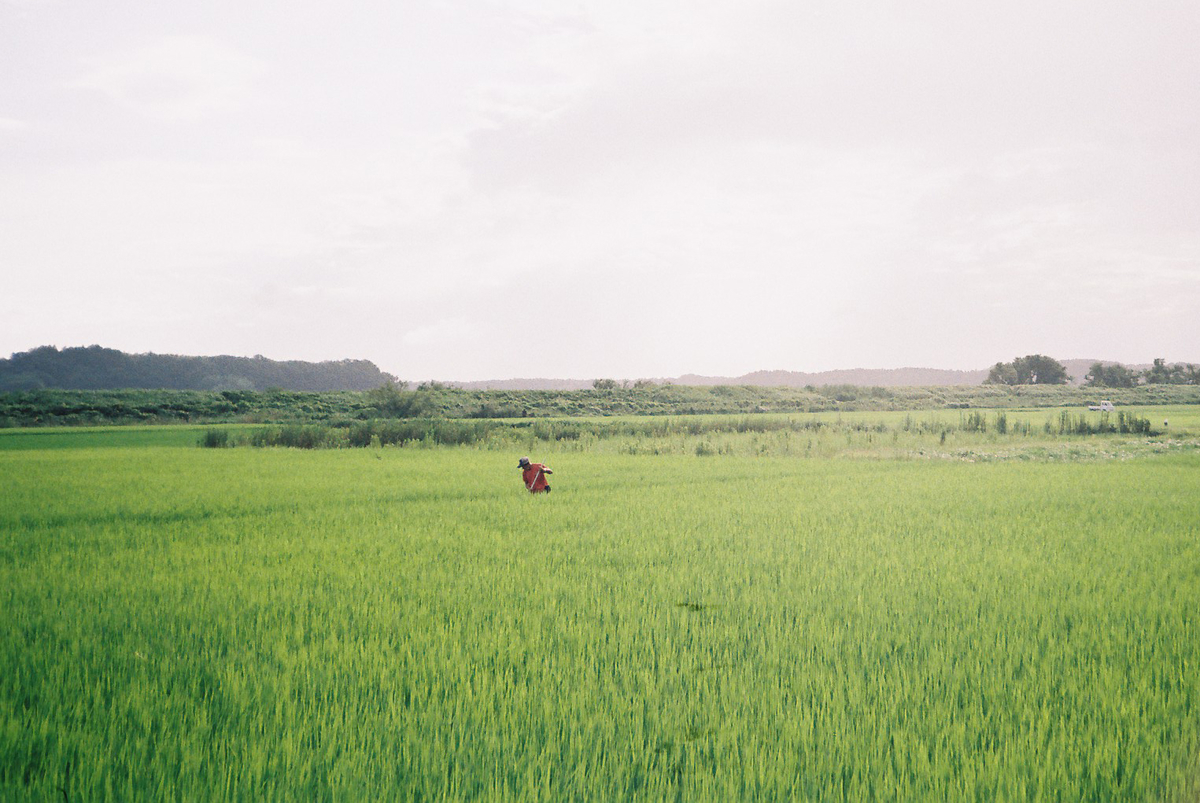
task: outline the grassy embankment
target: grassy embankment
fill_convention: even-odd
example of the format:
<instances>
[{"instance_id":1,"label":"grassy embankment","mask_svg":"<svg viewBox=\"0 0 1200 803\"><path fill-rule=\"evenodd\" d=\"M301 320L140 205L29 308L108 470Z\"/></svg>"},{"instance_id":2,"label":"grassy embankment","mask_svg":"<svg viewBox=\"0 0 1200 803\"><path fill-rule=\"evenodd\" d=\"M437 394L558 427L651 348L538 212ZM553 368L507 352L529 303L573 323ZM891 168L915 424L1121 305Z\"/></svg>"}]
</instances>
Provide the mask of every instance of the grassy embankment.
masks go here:
<instances>
[{"instance_id":1,"label":"grassy embankment","mask_svg":"<svg viewBox=\"0 0 1200 803\"><path fill-rule=\"evenodd\" d=\"M639 415L678 415L887 411L917 411L948 408L1036 408L1085 406L1106 397L1123 407L1174 404L1200 404L1200 386L1154 385L1122 390L1047 386L1008 387L980 386L897 388L834 386L814 388L769 388L745 386L698 387L664 386L597 391L471 391L437 387L402 392L376 391L311 393L280 391L231 391L217 392L150 390L94 391L37 391L0 393L0 427L201 422L237 423L298 422L342 424L378 418L528 418Z\"/></svg>"}]
</instances>

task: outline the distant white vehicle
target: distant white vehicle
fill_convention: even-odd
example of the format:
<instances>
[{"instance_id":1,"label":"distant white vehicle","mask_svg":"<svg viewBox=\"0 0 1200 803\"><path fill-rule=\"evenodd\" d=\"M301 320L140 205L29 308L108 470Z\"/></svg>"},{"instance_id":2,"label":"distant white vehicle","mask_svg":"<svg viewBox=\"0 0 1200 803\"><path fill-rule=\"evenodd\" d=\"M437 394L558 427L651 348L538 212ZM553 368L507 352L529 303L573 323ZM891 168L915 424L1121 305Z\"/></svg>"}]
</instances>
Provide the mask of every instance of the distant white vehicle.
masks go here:
<instances>
[{"instance_id":1,"label":"distant white vehicle","mask_svg":"<svg viewBox=\"0 0 1200 803\"><path fill-rule=\"evenodd\" d=\"M1110 412L1115 410L1115 406L1110 400L1103 400L1097 405L1090 405L1088 409L1091 411L1097 411Z\"/></svg>"}]
</instances>

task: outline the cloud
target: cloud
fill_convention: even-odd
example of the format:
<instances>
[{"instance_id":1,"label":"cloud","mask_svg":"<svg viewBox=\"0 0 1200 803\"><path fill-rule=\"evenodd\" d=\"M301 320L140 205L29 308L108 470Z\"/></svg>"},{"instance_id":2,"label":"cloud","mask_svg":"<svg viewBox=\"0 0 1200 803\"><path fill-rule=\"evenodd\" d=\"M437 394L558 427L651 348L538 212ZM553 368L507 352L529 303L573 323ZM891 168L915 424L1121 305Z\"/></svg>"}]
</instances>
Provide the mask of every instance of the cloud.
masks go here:
<instances>
[{"instance_id":1,"label":"cloud","mask_svg":"<svg viewBox=\"0 0 1200 803\"><path fill-rule=\"evenodd\" d=\"M403 345L414 346L441 345L468 340L475 335L476 329L473 323L464 317L453 317L440 319L428 325L419 327L405 333L402 339Z\"/></svg>"},{"instance_id":2,"label":"cloud","mask_svg":"<svg viewBox=\"0 0 1200 803\"><path fill-rule=\"evenodd\" d=\"M172 121L191 121L238 108L248 99L254 81L264 68L260 61L242 54L215 40L191 36L170 36L142 49L109 57L89 73L73 83L72 87L97 91L135 112L150 118Z\"/></svg>"},{"instance_id":3,"label":"cloud","mask_svg":"<svg viewBox=\"0 0 1200 803\"><path fill-rule=\"evenodd\" d=\"M21 13L40 10L46 8L63 5L63 0L0 0L0 7L7 7Z\"/></svg>"},{"instance_id":4,"label":"cloud","mask_svg":"<svg viewBox=\"0 0 1200 803\"><path fill-rule=\"evenodd\" d=\"M580 65L574 94L550 104L496 104L490 122L472 135L471 165L481 183L491 186L520 183L561 191L615 169L642 169L686 148L758 147L765 143L805 144L826 149L901 148L942 160L1093 141L1121 142L1151 140L1168 149L1196 141L1200 118L1183 112L1200 101L1193 77L1200 61L1190 43L1199 32L1195 14L1146 15L1109 6L1083 9L1072 3L1043 3L1032 18L1027 9L948 7L935 13L906 6L868 12L850 4L751 2L729 18L708 18L704 36L693 36L696 19L679 20L681 31L651 41L659 47L637 48L637 25L630 20L617 47L607 31L592 36L620 55L598 69ZM702 42L686 50L670 47L679 38Z\"/></svg>"},{"instance_id":5,"label":"cloud","mask_svg":"<svg viewBox=\"0 0 1200 803\"><path fill-rule=\"evenodd\" d=\"M1100 330L1130 351L1194 343L1200 248L1200 184L1197 20L1187 3L1164 2L1162 14L1057 0L1029 7L904 4L873 8L820 0L635 4L626 0L449 0L435 4L362 5L333 19L315 6L285 15L247 6L235 34L214 16L184 14L171 5L136 16L80 7L70 27L54 14L33 15L11 59L29 77L0 98L0 219L14 221L0 245L12 315L0 314L0 339L59 331L129 319L146 332L138 348L328 356L366 355L399 374L462 379L510 375L642 375L921 363L977 368L1025 348L1065 356L1099 351L1072 345ZM526 348L513 321L537 321L548 335Z\"/></svg>"}]
</instances>

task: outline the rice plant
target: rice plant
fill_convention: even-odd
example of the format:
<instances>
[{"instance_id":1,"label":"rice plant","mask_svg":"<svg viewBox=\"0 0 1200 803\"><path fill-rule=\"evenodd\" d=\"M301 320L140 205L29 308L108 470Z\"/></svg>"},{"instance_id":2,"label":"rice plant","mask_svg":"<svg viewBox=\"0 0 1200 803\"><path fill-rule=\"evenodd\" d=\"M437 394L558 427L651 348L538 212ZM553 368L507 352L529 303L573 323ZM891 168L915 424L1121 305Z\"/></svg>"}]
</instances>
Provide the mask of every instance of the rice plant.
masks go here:
<instances>
[{"instance_id":1,"label":"rice plant","mask_svg":"<svg viewBox=\"0 0 1200 803\"><path fill-rule=\"evenodd\" d=\"M1193 791L1200 748L1199 456L1194 451L1080 462L827 459L821 450L919 437L913 431L821 428L627 435L618 439L536 440L555 469L554 494L534 498L523 489L511 450L474 445L360 449L196 449L194 429L175 446L92 444L78 434L71 448L0 449L0 799L37 800L237 799L556 800L1181 799ZM920 434L917 449L937 449L946 429ZM692 449L654 455L676 439ZM599 447L636 445L634 454Z\"/></svg>"}]
</instances>

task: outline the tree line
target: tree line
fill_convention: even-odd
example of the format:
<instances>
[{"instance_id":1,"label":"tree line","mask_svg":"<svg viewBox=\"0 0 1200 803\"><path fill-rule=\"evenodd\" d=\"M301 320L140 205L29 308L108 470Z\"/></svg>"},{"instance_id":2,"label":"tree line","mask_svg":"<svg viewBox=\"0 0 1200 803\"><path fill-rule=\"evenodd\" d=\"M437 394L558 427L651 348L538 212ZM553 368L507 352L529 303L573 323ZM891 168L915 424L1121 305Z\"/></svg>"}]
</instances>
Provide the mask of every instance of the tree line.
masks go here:
<instances>
[{"instance_id":1,"label":"tree line","mask_svg":"<svg viewBox=\"0 0 1200 803\"><path fill-rule=\"evenodd\" d=\"M1200 385L1200 366L1189 363L1179 363L1167 364L1163 358L1156 358L1150 367L1141 371L1116 363L1107 365L1101 362L1092 363L1085 378L1084 385L1090 387L1131 388L1143 385L1169 384L1174 385ZM992 366L983 384L1000 385L1043 385L1066 384L1071 380L1066 368L1061 362L1044 355L1035 354L1016 358L1011 362L999 362Z\"/></svg>"},{"instance_id":2,"label":"tree line","mask_svg":"<svg viewBox=\"0 0 1200 803\"><path fill-rule=\"evenodd\" d=\"M395 381L395 377L379 370L372 362L365 360L348 360L317 362L270 360L260 355L252 358L229 356L200 357L148 353L133 354L94 345L59 349L53 346L44 346L0 360L0 391L28 391L50 388L74 390L134 389L221 390L248 391L276 388L293 391L367 390Z\"/></svg>"},{"instance_id":3,"label":"tree line","mask_svg":"<svg viewBox=\"0 0 1200 803\"><path fill-rule=\"evenodd\" d=\"M1097 387L1129 388L1144 384L1150 385L1161 384L1186 385L1200 385L1200 366L1189 363L1179 363L1167 364L1163 358L1156 358L1151 366L1143 371L1136 371L1119 364L1107 365L1097 362L1092 365L1087 376L1087 385Z\"/></svg>"}]
</instances>

